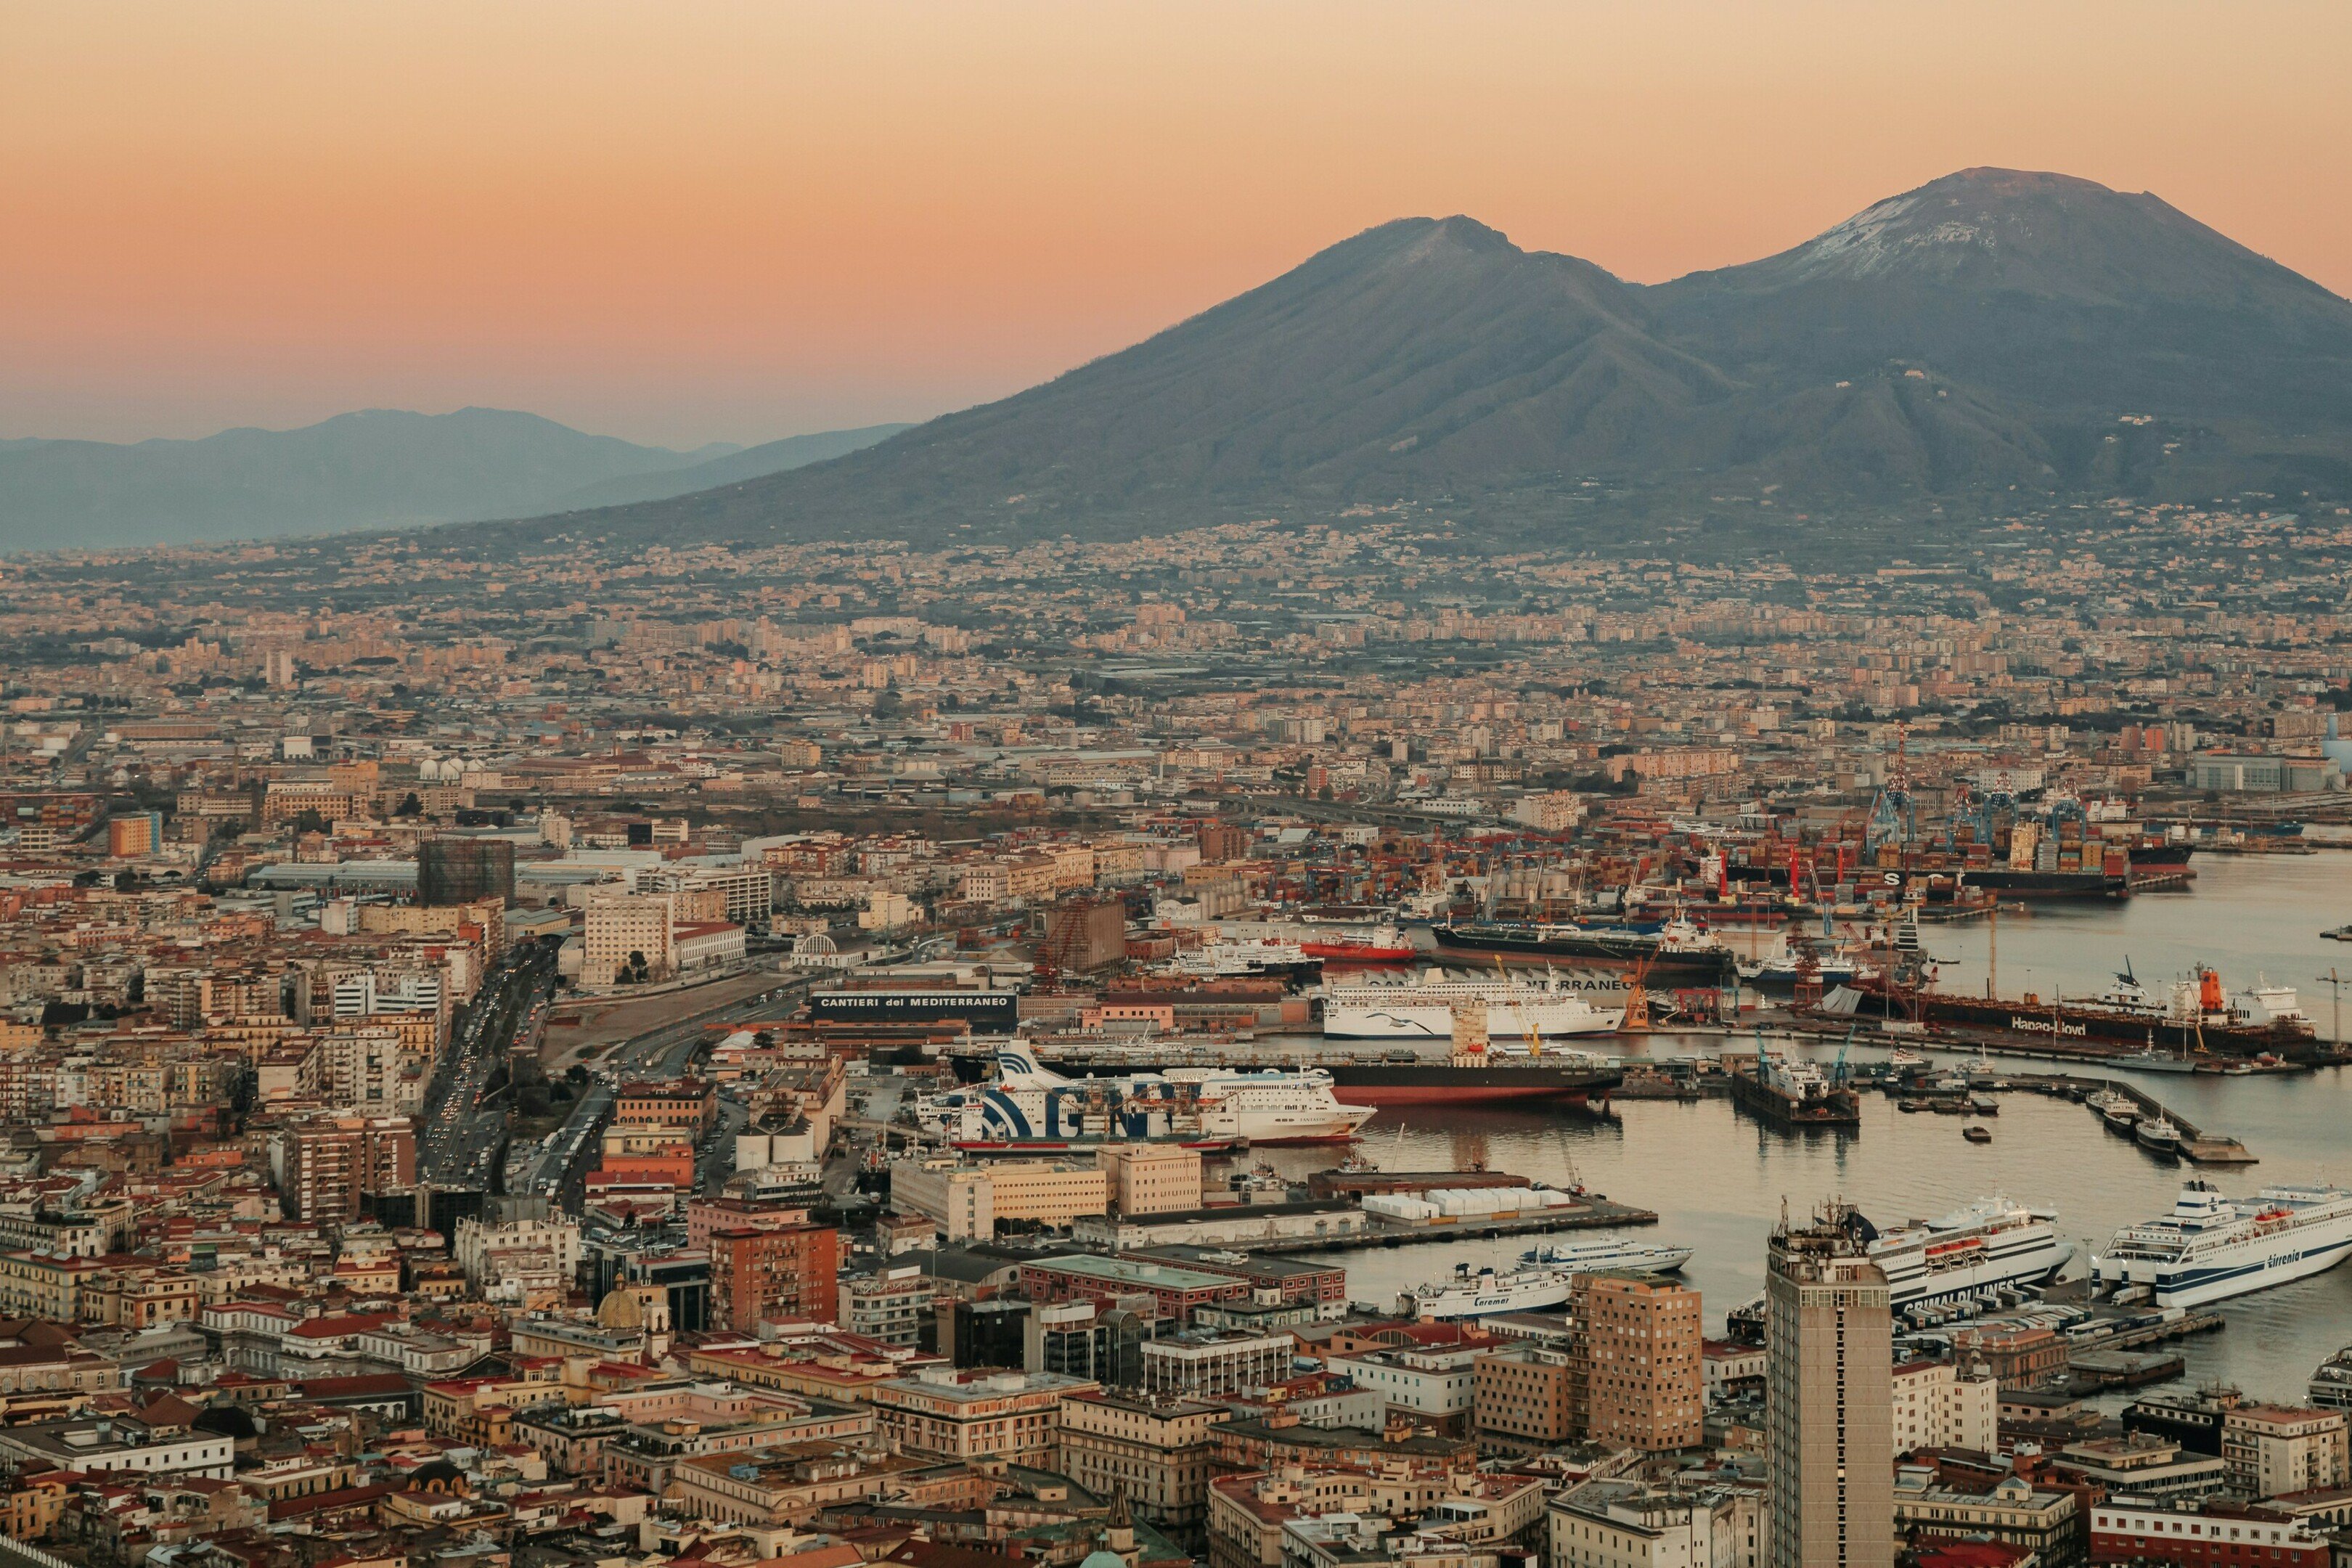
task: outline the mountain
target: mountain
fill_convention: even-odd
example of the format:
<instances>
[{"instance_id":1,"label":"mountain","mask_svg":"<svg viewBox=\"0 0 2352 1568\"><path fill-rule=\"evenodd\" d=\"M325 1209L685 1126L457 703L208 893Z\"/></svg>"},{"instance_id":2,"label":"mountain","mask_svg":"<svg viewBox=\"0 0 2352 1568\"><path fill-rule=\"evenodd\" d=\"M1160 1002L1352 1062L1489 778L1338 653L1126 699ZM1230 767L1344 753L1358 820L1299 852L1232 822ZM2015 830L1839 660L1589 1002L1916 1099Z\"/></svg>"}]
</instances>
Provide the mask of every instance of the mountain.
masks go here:
<instances>
[{"instance_id":1,"label":"mountain","mask_svg":"<svg viewBox=\"0 0 2352 1568\"><path fill-rule=\"evenodd\" d=\"M683 453L586 434L530 414L467 407L442 416L382 409L348 414L293 430L233 429L198 440L152 440L126 445L75 440L34 440L0 447L0 550L161 543L322 532L361 527L507 516L545 510L590 482L684 465L736 448Z\"/></svg>"},{"instance_id":2,"label":"mountain","mask_svg":"<svg viewBox=\"0 0 2352 1568\"><path fill-rule=\"evenodd\" d=\"M1573 258L1525 250L1469 217L1392 221L1330 247L1282 276L1140 342L1010 398L931 421L859 452L791 472L663 501L530 521L523 532L739 540L845 535L932 539L1114 534L1408 497L1444 500L1456 513L1557 522L1570 493L1639 494L1695 507L1726 489L1827 507L1884 508L1943 498L2127 493L2196 500L2244 489L2352 495L2352 305L2162 203L2062 175L1977 168L1877 204L1795 250L1644 288Z\"/></svg>"},{"instance_id":3,"label":"mountain","mask_svg":"<svg viewBox=\"0 0 2352 1568\"><path fill-rule=\"evenodd\" d=\"M857 451L914 426L903 422L792 437L726 453L688 466L625 476L591 485L561 499L564 508L604 507L662 499L766 477Z\"/></svg>"}]
</instances>

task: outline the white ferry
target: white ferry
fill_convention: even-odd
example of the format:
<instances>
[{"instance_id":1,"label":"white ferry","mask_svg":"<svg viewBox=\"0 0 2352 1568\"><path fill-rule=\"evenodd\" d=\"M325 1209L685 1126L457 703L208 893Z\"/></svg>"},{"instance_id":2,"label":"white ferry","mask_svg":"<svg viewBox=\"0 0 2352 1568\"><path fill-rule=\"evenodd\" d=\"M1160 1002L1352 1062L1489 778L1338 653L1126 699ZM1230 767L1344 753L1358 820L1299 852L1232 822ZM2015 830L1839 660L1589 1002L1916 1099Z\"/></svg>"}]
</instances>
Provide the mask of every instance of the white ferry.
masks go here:
<instances>
[{"instance_id":1,"label":"white ferry","mask_svg":"<svg viewBox=\"0 0 2352 1568\"><path fill-rule=\"evenodd\" d=\"M1679 1269L1692 1257L1692 1249L1635 1241L1601 1240L1549 1247L1525 1253L1518 1268L1506 1271L1458 1263L1453 1279L1422 1286L1399 1297L1400 1314L1423 1320L1467 1318L1554 1308L1567 1302L1575 1275L1621 1268L1666 1273Z\"/></svg>"},{"instance_id":2,"label":"white ferry","mask_svg":"<svg viewBox=\"0 0 2352 1568\"><path fill-rule=\"evenodd\" d=\"M1254 1144L1309 1144L1349 1141L1377 1108L1338 1101L1330 1075L1323 1069L1249 1071L1217 1068L1182 1068L1101 1079L1069 1079L1044 1068L1025 1041L1012 1041L997 1049L995 1082L929 1097L914 1107L916 1124L929 1134L962 1147L984 1148L1004 1143L1026 1145L1044 1140L1160 1139L1189 1134L1204 1142L1244 1140Z\"/></svg>"},{"instance_id":3,"label":"white ferry","mask_svg":"<svg viewBox=\"0 0 2352 1568\"><path fill-rule=\"evenodd\" d=\"M1891 1306L1899 1312L1908 1306L1959 1299L2005 1285L2037 1282L2048 1277L2063 1261L2068 1249L2056 1230L2054 1210L2031 1208L1998 1195L1980 1199L1939 1219L1911 1221L1878 1233L1867 1245L1867 1256L1888 1278Z\"/></svg>"},{"instance_id":4,"label":"white ferry","mask_svg":"<svg viewBox=\"0 0 2352 1568\"><path fill-rule=\"evenodd\" d=\"M2093 1258L2093 1280L2100 1287L2146 1286L2158 1307L2194 1307L2306 1277L2330 1268L2352 1253L2352 1192L2324 1185L2266 1185L2249 1200L2227 1200L2210 1184L2198 1178L2183 1184L2171 1215L2116 1231L2106 1255Z\"/></svg>"},{"instance_id":5,"label":"white ferry","mask_svg":"<svg viewBox=\"0 0 2352 1568\"><path fill-rule=\"evenodd\" d=\"M1553 1244L1524 1253L1521 1261L1523 1265L1547 1267L1571 1274L1610 1269L1633 1269L1661 1273L1678 1272L1694 1256L1693 1248L1654 1243L1603 1239L1580 1242Z\"/></svg>"},{"instance_id":6,"label":"white ferry","mask_svg":"<svg viewBox=\"0 0 2352 1568\"><path fill-rule=\"evenodd\" d=\"M1486 1003L1488 1035L1495 1039L1563 1038L1612 1032L1623 1018L1622 1006L1594 1005L1572 983L1548 974L1544 979L1463 977L1431 968L1413 979L1398 982L1326 982L1323 992L1323 1033L1332 1038L1452 1038L1455 1007L1470 1000Z\"/></svg>"}]
</instances>

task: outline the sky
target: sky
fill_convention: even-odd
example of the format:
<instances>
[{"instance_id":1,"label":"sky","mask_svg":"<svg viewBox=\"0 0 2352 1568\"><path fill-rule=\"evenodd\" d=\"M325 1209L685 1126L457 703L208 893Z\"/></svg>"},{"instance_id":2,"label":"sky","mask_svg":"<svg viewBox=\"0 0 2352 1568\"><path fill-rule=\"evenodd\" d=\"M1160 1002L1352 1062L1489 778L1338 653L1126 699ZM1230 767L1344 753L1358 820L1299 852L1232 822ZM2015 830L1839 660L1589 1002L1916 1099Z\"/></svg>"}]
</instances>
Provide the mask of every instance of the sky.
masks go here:
<instances>
[{"instance_id":1,"label":"sky","mask_svg":"<svg viewBox=\"0 0 2352 1568\"><path fill-rule=\"evenodd\" d=\"M598 432L680 447L932 415L1011 393L1180 321L1379 221L1467 212L1531 248L1566 250L1643 282L1782 250L1882 197L1973 164L2056 170L2158 195L2339 292L2352 291L2352 6L2331 4L1735 0L1138 3L498 0L0 1L0 435L125 440L304 424L353 407L518 406Z\"/></svg>"}]
</instances>

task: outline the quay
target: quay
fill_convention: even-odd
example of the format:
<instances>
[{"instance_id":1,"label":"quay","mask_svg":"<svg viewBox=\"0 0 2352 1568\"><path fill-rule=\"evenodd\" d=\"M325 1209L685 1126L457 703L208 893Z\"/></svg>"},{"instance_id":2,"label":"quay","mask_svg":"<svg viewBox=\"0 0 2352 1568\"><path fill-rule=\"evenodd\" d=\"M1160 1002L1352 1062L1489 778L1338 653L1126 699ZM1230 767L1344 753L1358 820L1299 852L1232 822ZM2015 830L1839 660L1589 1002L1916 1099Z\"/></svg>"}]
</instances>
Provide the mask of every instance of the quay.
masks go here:
<instances>
[{"instance_id":1,"label":"quay","mask_svg":"<svg viewBox=\"0 0 2352 1568\"><path fill-rule=\"evenodd\" d=\"M1555 1232L1655 1225L1660 1219L1655 1212L1596 1197L1580 1199L1575 1206L1533 1212L1523 1216L1478 1216L1470 1219L1381 1223L1353 1235L1327 1237L1302 1237L1250 1242L1246 1249L1254 1252L1299 1253L1388 1247L1431 1243L1534 1236Z\"/></svg>"}]
</instances>

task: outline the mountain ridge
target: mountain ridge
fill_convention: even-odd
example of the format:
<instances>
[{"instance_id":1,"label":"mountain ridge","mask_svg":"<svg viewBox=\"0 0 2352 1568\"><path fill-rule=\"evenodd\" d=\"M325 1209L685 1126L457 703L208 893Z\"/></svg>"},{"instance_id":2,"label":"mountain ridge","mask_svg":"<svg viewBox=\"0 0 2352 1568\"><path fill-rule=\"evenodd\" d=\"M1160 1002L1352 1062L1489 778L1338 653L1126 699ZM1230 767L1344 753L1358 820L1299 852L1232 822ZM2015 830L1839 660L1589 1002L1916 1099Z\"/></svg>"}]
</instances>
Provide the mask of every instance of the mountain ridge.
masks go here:
<instances>
[{"instance_id":1,"label":"mountain ridge","mask_svg":"<svg viewBox=\"0 0 2352 1568\"><path fill-rule=\"evenodd\" d=\"M738 541L876 536L931 540L1147 531L1290 508L1320 510L1413 497L1541 523L1579 489L1635 490L1682 505L1725 487L1780 490L1785 503L1879 510L1969 499L2117 493L2180 500L2279 485L2352 495L2352 304L2160 201L2061 174L1973 168L1892 196L1780 254L1644 287L1574 257L1526 249L1468 216L1394 219L1338 242L1259 286L1010 397L938 418L859 452L740 487L648 505L529 520L522 531Z\"/></svg>"}]
</instances>

